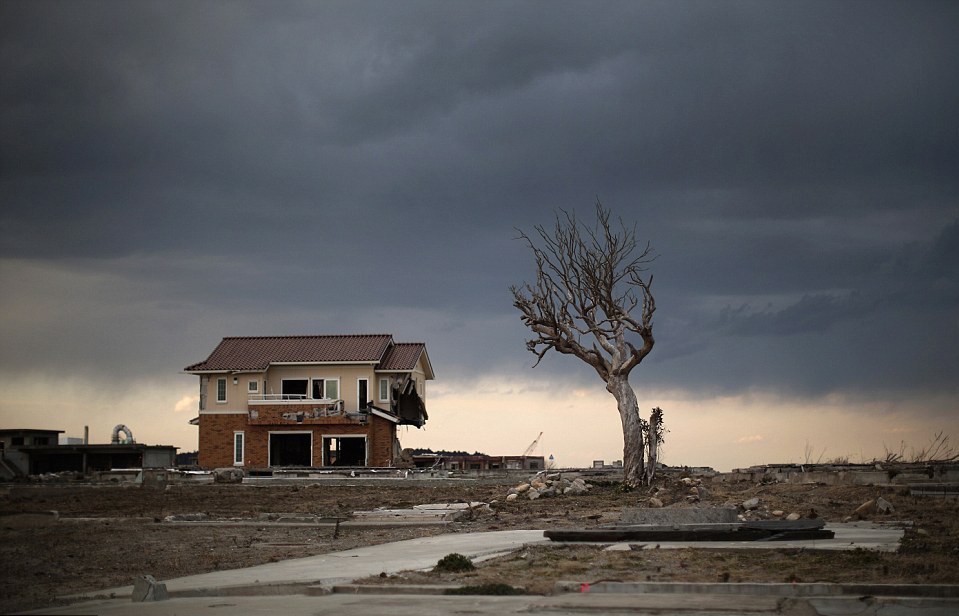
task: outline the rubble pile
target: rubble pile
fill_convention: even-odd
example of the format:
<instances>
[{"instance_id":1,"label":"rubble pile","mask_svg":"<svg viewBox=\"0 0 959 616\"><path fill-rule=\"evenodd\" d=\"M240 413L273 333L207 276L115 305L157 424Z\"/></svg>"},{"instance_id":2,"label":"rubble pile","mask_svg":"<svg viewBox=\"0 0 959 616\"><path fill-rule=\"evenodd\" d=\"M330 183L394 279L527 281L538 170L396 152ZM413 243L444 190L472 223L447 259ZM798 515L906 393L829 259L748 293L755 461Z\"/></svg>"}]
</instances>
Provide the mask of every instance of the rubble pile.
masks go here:
<instances>
[{"instance_id":1,"label":"rubble pile","mask_svg":"<svg viewBox=\"0 0 959 616\"><path fill-rule=\"evenodd\" d=\"M686 500L693 503L699 502L703 499L708 499L710 494L700 478L684 477L679 481L687 489Z\"/></svg>"},{"instance_id":2,"label":"rubble pile","mask_svg":"<svg viewBox=\"0 0 959 616\"><path fill-rule=\"evenodd\" d=\"M570 480L563 478L560 473L547 474L544 470L532 476L528 481L510 489L506 498L508 502L517 500L518 498L523 497L533 500L564 495L574 495L586 493L592 486L580 477Z\"/></svg>"}]
</instances>

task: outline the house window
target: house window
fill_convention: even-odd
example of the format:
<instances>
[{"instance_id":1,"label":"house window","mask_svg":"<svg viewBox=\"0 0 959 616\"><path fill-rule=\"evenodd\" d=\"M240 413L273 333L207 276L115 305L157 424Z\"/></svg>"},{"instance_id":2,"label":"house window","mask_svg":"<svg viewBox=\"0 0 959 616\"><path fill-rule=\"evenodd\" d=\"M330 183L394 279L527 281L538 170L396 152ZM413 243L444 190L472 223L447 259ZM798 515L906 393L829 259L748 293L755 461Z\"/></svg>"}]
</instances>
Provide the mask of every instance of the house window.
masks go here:
<instances>
[{"instance_id":1,"label":"house window","mask_svg":"<svg viewBox=\"0 0 959 616\"><path fill-rule=\"evenodd\" d=\"M369 406L369 396L368 379L364 378L357 379L357 390L358 410L366 410Z\"/></svg>"},{"instance_id":2,"label":"house window","mask_svg":"<svg viewBox=\"0 0 959 616\"><path fill-rule=\"evenodd\" d=\"M386 378L380 378L379 381L379 397L380 401L385 402L389 402L389 380Z\"/></svg>"},{"instance_id":3,"label":"house window","mask_svg":"<svg viewBox=\"0 0 959 616\"><path fill-rule=\"evenodd\" d=\"M257 380L252 380L248 382L248 392L251 393L258 393L259 389Z\"/></svg>"},{"instance_id":4,"label":"house window","mask_svg":"<svg viewBox=\"0 0 959 616\"><path fill-rule=\"evenodd\" d=\"M11 446L23 446L24 444L24 438L21 436L15 436L11 438Z\"/></svg>"},{"instance_id":5,"label":"house window","mask_svg":"<svg viewBox=\"0 0 959 616\"><path fill-rule=\"evenodd\" d=\"M317 400L324 399L324 379L312 379L312 398Z\"/></svg>"},{"instance_id":6,"label":"house window","mask_svg":"<svg viewBox=\"0 0 959 616\"><path fill-rule=\"evenodd\" d=\"M227 378L217 378L217 403L225 403L227 400Z\"/></svg>"},{"instance_id":7,"label":"house window","mask_svg":"<svg viewBox=\"0 0 959 616\"><path fill-rule=\"evenodd\" d=\"M244 445L245 435L243 431L234 432L234 465L241 466L244 464Z\"/></svg>"},{"instance_id":8,"label":"house window","mask_svg":"<svg viewBox=\"0 0 959 616\"><path fill-rule=\"evenodd\" d=\"M283 379L281 388L282 398L285 400L305 399L307 397L308 379Z\"/></svg>"},{"instance_id":9,"label":"house window","mask_svg":"<svg viewBox=\"0 0 959 616\"><path fill-rule=\"evenodd\" d=\"M339 381L334 379L326 379L324 382L325 392L325 396L327 399L331 399L335 400L339 399L338 387Z\"/></svg>"},{"instance_id":10,"label":"house window","mask_svg":"<svg viewBox=\"0 0 959 616\"><path fill-rule=\"evenodd\" d=\"M34 445L48 445L49 443L49 438L47 437L34 437L33 442L34 440Z\"/></svg>"}]
</instances>

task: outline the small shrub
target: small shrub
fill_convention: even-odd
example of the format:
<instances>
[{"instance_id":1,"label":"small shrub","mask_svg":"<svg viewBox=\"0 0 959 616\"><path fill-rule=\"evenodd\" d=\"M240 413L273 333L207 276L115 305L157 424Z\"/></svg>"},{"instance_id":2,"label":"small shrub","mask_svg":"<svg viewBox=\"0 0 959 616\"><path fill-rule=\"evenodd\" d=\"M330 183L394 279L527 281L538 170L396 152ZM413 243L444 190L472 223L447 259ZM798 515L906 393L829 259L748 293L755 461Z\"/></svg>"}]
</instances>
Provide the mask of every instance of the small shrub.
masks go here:
<instances>
[{"instance_id":1,"label":"small shrub","mask_svg":"<svg viewBox=\"0 0 959 616\"><path fill-rule=\"evenodd\" d=\"M451 553L439 560L433 570L433 572L448 572L453 573L471 571L476 568L469 557L456 553Z\"/></svg>"}]
</instances>

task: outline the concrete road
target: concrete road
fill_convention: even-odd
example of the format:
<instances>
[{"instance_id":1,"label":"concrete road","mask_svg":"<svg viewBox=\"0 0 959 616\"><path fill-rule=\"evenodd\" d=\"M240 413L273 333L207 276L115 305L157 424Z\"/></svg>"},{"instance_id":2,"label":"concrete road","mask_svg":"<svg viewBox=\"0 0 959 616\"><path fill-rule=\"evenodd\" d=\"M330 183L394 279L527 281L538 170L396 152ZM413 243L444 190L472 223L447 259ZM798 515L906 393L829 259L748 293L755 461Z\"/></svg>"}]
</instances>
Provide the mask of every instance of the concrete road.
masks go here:
<instances>
[{"instance_id":1,"label":"concrete road","mask_svg":"<svg viewBox=\"0 0 959 616\"><path fill-rule=\"evenodd\" d=\"M215 572L166 580L167 590L173 596L189 591L204 592L213 597L219 590L277 585L335 584L384 572L390 574L405 570L429 569L443 556L455 552L480 560L509 552L529 544L562 545L544 539L542 530L508 530L477 533L452 533L360 548L310 557L282 561L248 568ZM658 545L662 549L691 547L737 549L775 549L793 547L803 547L811 549L853 549L858 548L894 551L903 533L901 529L864 523L827 525L836 535L834 539L810 541L766 542L659 542L647 545L650 549ZM90 589L98 594L130 596L131 586L104 590Z\"/></svg>"},{"instance_id":2,"label":"concrete road","mask_svg":"<svg viewBox=\"0 0 959 616\"><path fill-rule=\"evenodd\" d=\"M87 602L64 608L35 612L39 614L97 614L103 616L173 616L179 614L222 616L228 614L271 615L281 613L285 616L344 615L387 616L437 616L449 614L485 614L494 615L535 613L546 616L565 614L600 614L604 613L703 616L746 614L750 615L843 616L864 614L888 616L953 616L959 612L959 599L830 597L826 598L798 598L767 596L628 594L575 594L546 597L536 596L502 597L493 596L463 597L416 595L333 595L318 597L300 595L278 596L182 598L153 603L132 603L120 600Z\"/></svg>"},{"instance_id":3,"label":"concrete road","mask_svg":"<svg viewBox=\"0 0 959 616\"><path fill-rule=\"evenodd\" d=\"M171 596L186 592L204 592L214 596L221 590L230 591L239 588L263 587L263 592L271 592L266 586L281 585L333 584L378 574L382 572L395 573L403 570L432 568L440 558L454 552L466 555L476 561L507 553L528 544L548 543L541 530L512 530L480 533L454 533L359 548L316 556L288 560L241 569L220 571L173 579L164 581ZM114 594L128 597L132 591L132 586L102 590L96 590L95 594Z\"/></svg>"},{"instance_id":4,"label":"concrete road","mask_svg":"<svg viewBox=\"0 0 959 616\"><path fill-rule=\"evenodd\" d=\"M129 597L133 586L103 590L93 589L86 597L114 595L119 599L79 603L65 608L36 612L50 614L73 614L80 613L149 615L214 611L218 613L275 613L280 610L291 616L299 614L342 613L343 608L371 614L410 614L455 613L489 608L501 613L534 608L541 613L574 613L579 609L604 610L604 602L611 602L610 610L656 609L681 609L682 613L696 613L702 606L689 596L702 598L702 594L662 596L649 594L616 596L593 593L588 596L560 595L553 597L484 597L480 598L406 595L399 599L388 596L350 595L306 596L309 586L327 586L385 572L393 574L402 570L431 568L443 556L455 552L480 560L509 552L529 544L562 545L547 541L540 530L511 530L480 533L453 533L361 548L247 568L162 580L173 599L155 603L131 603ZM658 542L662 549L686 547L770 549L797 546L819 549L850 549L861 548L895 550L902 533L900 529L866 524L835 524L827 527L837 532L835 539L797 542ZM714 613L718 605L735 606L730 610L762 613L780 608L781 597L747 595L709 602ZM394 603L418 606L416 611L396 611ZM807 614L826 613L808 611L811 599L803 599ZM834 598L845 606L855 608L847 599ZM690 607L678 608L677 600ZM578 602L584 602L594 607L581 607ZM884 605L883 610L892 609L892 604Z\"/></svg>"}]
</instances>

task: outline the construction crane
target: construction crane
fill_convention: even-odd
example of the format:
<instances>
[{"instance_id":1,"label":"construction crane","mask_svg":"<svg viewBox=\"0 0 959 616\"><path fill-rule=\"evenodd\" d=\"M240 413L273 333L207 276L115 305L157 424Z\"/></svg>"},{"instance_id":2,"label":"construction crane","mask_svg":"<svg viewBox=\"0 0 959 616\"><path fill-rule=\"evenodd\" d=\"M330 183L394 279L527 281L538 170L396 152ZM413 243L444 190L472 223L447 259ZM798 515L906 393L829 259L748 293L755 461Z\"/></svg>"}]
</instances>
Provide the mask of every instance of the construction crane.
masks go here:
<instances>
[{"instance_id":1,"label":"construction crane","mask_svg":"<svg viewBox=\"0 0 959 616\"><path fill-rule=\"evenodd\" d=\"M534 441L529 445L522 455L524 457L529 456L534 450L538 444L540 439L544 433L541 431Z\"/></svg>"}]
</instances>

